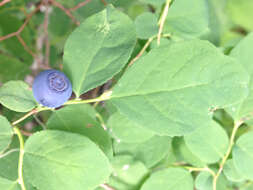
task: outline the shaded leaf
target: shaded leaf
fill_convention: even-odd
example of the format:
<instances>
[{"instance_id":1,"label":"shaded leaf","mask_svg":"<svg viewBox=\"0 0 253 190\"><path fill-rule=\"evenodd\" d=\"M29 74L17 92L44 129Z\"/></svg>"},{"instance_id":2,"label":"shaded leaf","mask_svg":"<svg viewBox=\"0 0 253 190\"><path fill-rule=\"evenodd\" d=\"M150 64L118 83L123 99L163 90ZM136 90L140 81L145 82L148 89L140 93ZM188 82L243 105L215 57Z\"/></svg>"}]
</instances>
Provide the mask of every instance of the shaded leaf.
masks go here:
<instances>
[{"instance_id":1,"label":"shaded leaf","mask_svg":"<svg viewBox=\"0 0 253 190\"><path fill-rule=\"evenodd\" d=\"M8 120L3 116L0 115L0 153L4 151L8 146L11 142L12 137L14 133L12 129L12 127Z\"/></svg>"},{"instance_id":2,"label":"shaded leaf","mask_svg":"<svg viewBox=\"0 0 253 190\"><path fill-rule=\"evenodd\" d=\"M113 174L109 180L109 184L116 189L123 190L137 190L141 184L141 183L145 178L148 174L148 170L145 165L141 162L137 160L134 160L131 156L127 155L119 155L121 156L117 156L112 160Z\"/></svg>"},{"instance_id":3,"label":"shaded leaf","mask_svg":"<svg viewBox=\"0 0 253 190\"><path fill-rule=\"evenodd\" d=\"M0 55L0 82L4 82L3 83L10 80L23 80L28 73L30 72L29 70L29 66L15 58L1 54Z\"/></svg>"},{"instance_id":4,"label":"shaded leaf","mask_svg":"<svg viewBox=\"0 0 253 190\"><path fill-rule=\"evenodd\" d=\"M53 112L47 123L47 127L50 129L62 130L64 131L76 133L83 135L89 138L99 146L104 152L108 157L112 157L112 145L111 140L108 134L96 120L96 112L92 107L92 106L84 104L80 104L82 105L73 105L67 106L59 110Z\"/></svg>"},{"instance_id":5,"label":"shaded leaf","mask_svg":"<svg viewBox=\"0 0 253 190\"><path fill-rule=\"evenodd\" d=\"M167 137L163 137L155 136L142 143L127 143L121 142L119 141L115 142L115 153L120 155L121 154L128 154L133 155L134 158L141 161L149 168L153 167L154 166L163 159L164 159L169 152L171 147L171 139Z\"/></svg>"}]
</instances>

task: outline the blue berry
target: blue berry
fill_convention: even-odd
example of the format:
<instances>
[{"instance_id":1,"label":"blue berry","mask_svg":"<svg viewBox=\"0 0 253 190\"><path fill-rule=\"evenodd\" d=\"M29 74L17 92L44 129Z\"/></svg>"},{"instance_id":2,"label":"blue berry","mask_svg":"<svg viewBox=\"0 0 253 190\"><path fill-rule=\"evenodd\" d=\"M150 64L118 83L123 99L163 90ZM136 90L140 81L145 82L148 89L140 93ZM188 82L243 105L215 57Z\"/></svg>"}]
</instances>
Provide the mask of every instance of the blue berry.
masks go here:
<instances>
[{"instance_id":1,"label":"blue berry","mask_svg":"<svg viewBox=\"0 0 253 190\"><path fill-rule=\"evenodd\" d=\"M69 99L72 93L72 86L69 80L65 75L65 74L57 70L48 70L41 72L35 79L32 88L34 97L37 101L38 102L44 106L54 108L60 107L62 105Z\"/></svg>"}]
</instances>

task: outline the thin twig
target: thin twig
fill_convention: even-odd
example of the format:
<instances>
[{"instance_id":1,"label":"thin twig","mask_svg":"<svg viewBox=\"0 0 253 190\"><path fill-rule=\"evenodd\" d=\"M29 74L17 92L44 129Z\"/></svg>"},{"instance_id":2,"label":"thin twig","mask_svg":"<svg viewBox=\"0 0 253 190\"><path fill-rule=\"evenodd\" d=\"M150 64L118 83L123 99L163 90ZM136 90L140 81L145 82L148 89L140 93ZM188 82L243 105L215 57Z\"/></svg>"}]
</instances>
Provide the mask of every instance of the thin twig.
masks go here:
<instances>
[{"instance_id":1,"label":"thin twig","mask_svg":"<svg viewBox=\"0 0 253 190\"><path fill-rule=\"evenodd\" d=\"M80 22L78 21L77 20L72 14L70 10L66 8L61 4L54 0L49 0L53 5L59 8L63 11L64 11L67 16L71 18L73 22L77 25L80 25Z\"/></svg>"},{"instance_id":2,"label":"thin twig","mask_svg":"<svg viewBox=\"0 0 253 190\"><path fill-rule=\"evenodd\" d=\"M163 29L166 18L168 14L168 10L171 2L171 0L167 0L162 14L158 24L159 25L159 29L157 37L157 44L160 45L161 34L162 34Z\"/></svg>"},{"instance_id":3,"label":"thin twig","mask_svg":"<svg viewBox=\"0 0 253 190\"><path fill-rule=\"evenodd\" d=\"M106 190L116 190L107 184L101 184L100 187Z\"/></svg>"},{"instance_id":4,"label":"thin twig","mask_svg":"<svg viewBox=\"0 0 253 190\"><path fill-rule=\"evenodd\" d=\"M12 0L2 0L0 3L0 7L11 1Z\"/></svg>"},{"instance_id":5,"label":"thin twig","mask_svg":"<svg viewBox=\"0 0 253 190\"><path fill-rule=\"evenodd\" d=\"M36 58L36 54L29 48L21 36L18 34L17 37L19 41L23 46L25 50L35 58Z\"/></svg>"},{"instance_id":6,"label":"thin twig","mask_svg":"<svg viewBox=\"0 0 253 190\"><path fill-rule=\"evenodd\" d=\"M232 150L234 143L236 133L238 129L241 125L244 122L240 121L239 122L234 124L234 126L230 139L230 141L227 151L220 164L219 169L215 176L214 175L213 184L213 190L216 190L217 182L220 175L223 170L225 164Z\"/></svg>"},{"instance_id":7,"label":"thin twig","mask_svg":"<svg viewBox=\"0 0 253 190\"><path fill-rule=\"evenodd\" d=\"M149 38L148 40L141 50L136 57L131 60L128 66L129 67L130 66L142 56L145 51L149 46L152 41L153 41L154 37Z\"/></svg>"},{"instance_id":8,"label":"thin twig","mask_svg":"<svg viewBox=\"0 0 253 190\"><path fill-rule=\"evenodd\" d=\"M37 116L37 115L34 114L33 116L36 122L40 125L42 125L40 126L44 129L42 130L46 130L46 128L47 128L45 124L41 121L40 120Z\"/></svg>"},{"instance_id":9,"label":"thin twig","mask_svg":"<svg viewBox=\"0 0 253 190\"><path fill-rule=\"evenodd\" d=\"M78 3L75 7L69 9L69 11L73 11L71 12L75 11L80 8L84 6L90 2L92 1L90 0L86 0L83 2Z\"/></svg>"},{"instance_id":10,"label":"thin twig","mask_svg":"<svg viewBox=\"0 0 253 190\"><path fill-rule=\"evenodd\" d=\"M37 113L37 109L33 109L33 110L29 112L25 115L19 119L13 122L12 125L14 126L21 122L30 116L36 113Z\"/></svg>"},{"instance_id":11,"label":"thin twig","mask_svg":"<svg viewBox=\"0 0 253 190\"><path fill-rule=\"evenodd\" d=\"M32 17L36 12L40 10L40 8L41 4L39 5L38 5L34 11L28 15L26 19L23 24L17 31L4 36L2 36L0 37L0 41L1 41L5 40L14 36L18 36L24 29L25 27L29 22Z\"/></svg>"}]
</instances>

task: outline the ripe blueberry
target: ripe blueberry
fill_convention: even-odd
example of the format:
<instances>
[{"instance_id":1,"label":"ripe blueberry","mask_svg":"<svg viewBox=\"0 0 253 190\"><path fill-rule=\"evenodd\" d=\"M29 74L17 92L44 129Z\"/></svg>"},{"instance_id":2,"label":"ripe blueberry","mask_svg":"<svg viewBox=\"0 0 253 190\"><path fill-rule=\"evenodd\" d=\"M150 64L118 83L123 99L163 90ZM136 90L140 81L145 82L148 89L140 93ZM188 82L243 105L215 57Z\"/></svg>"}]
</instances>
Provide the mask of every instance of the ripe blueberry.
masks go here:
<instances>
[{"instance_id":1,"label":"ripe blueberry","mask_svg":"<svg viewBox=\"0 0 253 190\"><path fill-rule=\"evenodd\" d=\"M48 70L41 72L35 79L32 88L34 97L37 101L44 106L55 108L59 107L65 103L70 97L72 93L72 86L69 80L65 75L65 74L57 70Z\"/></svg>"}]
</instances>

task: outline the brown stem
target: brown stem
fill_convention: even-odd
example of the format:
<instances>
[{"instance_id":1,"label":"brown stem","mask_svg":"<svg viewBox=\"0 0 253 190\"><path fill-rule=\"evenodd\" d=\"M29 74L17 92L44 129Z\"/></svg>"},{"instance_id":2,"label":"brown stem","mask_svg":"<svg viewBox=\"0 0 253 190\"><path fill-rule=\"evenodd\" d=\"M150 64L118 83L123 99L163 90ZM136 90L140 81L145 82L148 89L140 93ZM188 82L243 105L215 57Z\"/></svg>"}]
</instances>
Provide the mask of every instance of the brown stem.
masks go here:
<instances>
[{"instance_id":1,"label":"brown stem","mask_svg":"<svg viewBox=\"0 0 253 190\"><path fill-rule=\"evenodd\" d=\"M0 3L0 7L11 1L12 0L2 0Z\"/></svg>"},{"instance_id":2,"label":"brown stem","mask_svg":"<svg viewBox=\"0 0 253 190\"><path fill-rule=\"evenodd\" d=\"M84 6L90 2L92 1L90 0L86 0L83 2L78 3L75 7L68 9L73 12L74 11L75 11L80 8Z\"/></svg>"},{"instance_id":3,"label":"brown stem","mask_svg":"<svg viewBox=\"0 0 253 190\"><path fill-rule=\"evenodd\" d=\"M36 58L36 54L31 50L30 49L25 42L22 37L18 34L17 37L19 41L23 46L25 50L35 58Z\"/></svg>"},{"instance_id":4,"label":"brown stem","mask_svg":"<svg viewBox=\"0 0 253 190\"><path fill-rule=\"evenodd\" d=\"M80 25L80 22L78 21L77 20L72 14L70 10L66 8L61 4L54 0L49 0L53 5L59 8L63 11L64 11L67 16L71 18L73 22L77 25Z\"/></svg>"},{"instance_id":5,"label":"brown stem","mask_svg":"<svg viewBox=\"0 0 253 190\"><path fill-rule=\"evenodd\" d=\"M22 25L17 31L4 36L2 36L0 37L0 41L1 41L5 40L14 36L18 36L24 29L25 27L29 22L32 17L36 12L40 10L40 8L41 4L39 5L38 5L34 11L28 15L25 21Z\"/></svg>"}]
</instances>

